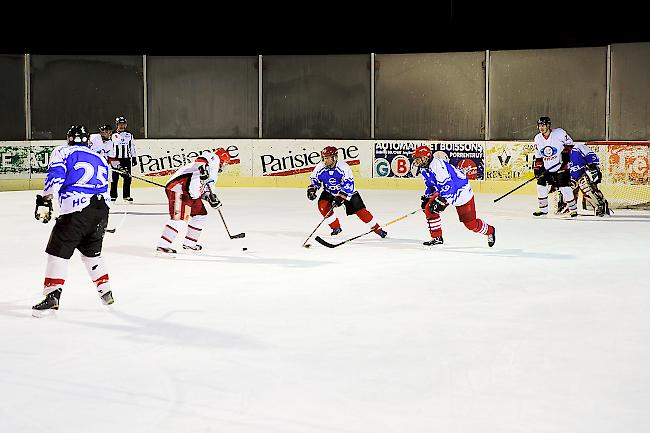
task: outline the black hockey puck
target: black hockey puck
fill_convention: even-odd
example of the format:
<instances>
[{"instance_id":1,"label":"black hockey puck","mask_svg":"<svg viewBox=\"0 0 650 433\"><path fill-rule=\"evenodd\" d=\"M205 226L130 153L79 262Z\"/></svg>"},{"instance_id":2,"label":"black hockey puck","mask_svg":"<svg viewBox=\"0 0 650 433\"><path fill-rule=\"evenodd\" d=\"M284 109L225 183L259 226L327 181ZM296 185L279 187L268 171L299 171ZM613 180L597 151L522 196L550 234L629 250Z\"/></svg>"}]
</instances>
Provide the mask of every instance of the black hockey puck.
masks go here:
<instances>
[{"instance_id":1,"label":"black hockey puck","mask_svg":"<svg viewBox=\"0 0 650 433\"><path fill-rule=\"evenodd\" d=\"M304 247L306 248L310 248L311 246L311 244L305 244Z\"/></svg>"},{"instance_id":2,"label":"black hockey puck","mask_svg":"<svg viewBox=\"0 0 650 433\"><path fill-rule=\"evenodd\" d=\"M247 251L247 249L248 248L244 247L243 246L242 251Z\"/></svg>"}]
</instances>

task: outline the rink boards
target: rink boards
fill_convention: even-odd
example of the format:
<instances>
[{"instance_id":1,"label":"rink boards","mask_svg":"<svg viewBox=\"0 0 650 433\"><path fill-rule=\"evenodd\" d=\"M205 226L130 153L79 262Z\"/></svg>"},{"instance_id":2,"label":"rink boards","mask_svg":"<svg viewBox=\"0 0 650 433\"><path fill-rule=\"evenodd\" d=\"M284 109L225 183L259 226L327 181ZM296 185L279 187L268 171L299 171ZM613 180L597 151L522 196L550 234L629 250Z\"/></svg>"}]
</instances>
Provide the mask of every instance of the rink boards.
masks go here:
<instances>
[{"instance_id":1,"label":"rink boards","mask_svg":"<svg viewBox=\"0 0 650 433\"><path fill-rule=\"evenodd\" d=\"M182 140L170 139L141 139L136 141L138 163L132 174L162 183L178 168L191 161L203 150L223 147L227 149L234 163L225 169L219 179L219 187L306 187L310 173L320 160L320 151L324 146L333 145L339 148L339 159L345 160L352 168L358 188L387 189L422 189L422 182L409 154L418 146L426 145L432 148L435 156L446 160L466 173L477 193L505 193L532 177L533 142L519 141L448 141L426 140L341 140L201 139ZM617 195L639 194L639 190L650 189L650 178L648 174L650 155L650 142L587 142L597 153L601 161L604 177L602 188L604 192ZM38 189L42 187L52 148L64 143L60 140L0 142L0 190ZM531 194L535 193L535 183L531 182L516 193ZM133 185L138 188L152 185L136 179Z\"/></svg>"}]
</instances>

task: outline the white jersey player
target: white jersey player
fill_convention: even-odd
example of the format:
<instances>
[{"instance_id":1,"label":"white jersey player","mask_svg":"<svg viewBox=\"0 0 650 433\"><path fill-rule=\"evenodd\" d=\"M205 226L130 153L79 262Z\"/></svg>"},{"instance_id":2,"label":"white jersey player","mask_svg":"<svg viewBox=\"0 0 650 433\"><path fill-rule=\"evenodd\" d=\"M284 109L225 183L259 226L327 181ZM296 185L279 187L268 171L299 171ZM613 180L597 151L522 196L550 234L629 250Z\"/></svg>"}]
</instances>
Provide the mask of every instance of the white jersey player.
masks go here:
<instances>
[{"instance_id":1,"label":"white jersey player","mask_svg":"<svg viewBox=\"0 0 650 433\"><path fill-rule=\"evenodd\" d=\"M102 156L106 161L114 155L113 143L111 138L112 132L112 127L107 124L99 128L100 134L90 134L90 149Z\"/></svg>"},{"instance_id":2,"label":"white jersey player","mask_svg":"<svg viewBox=\"0 0 650 433\"><path fill-rule=\"evenodd\" d=\"M183 249L201 250L202 246L197 243L205 222L207 211L202 201L204 198L214 209L222 205L213 191L220 171L223 165L230 163L230 155L225 149L219 148L214 151L205 151L193 162L184 166L177 170L167 183L165 189L168 199L168 206L170 218L166 224L157 246L157 252L164 253L176 253L175 249L171 248L175 238L186 222L187 224L187 232L183 244Z\"/></svg>"},{"instance_id":3,"label":"white jersey player","mask_svg":"<svg viewBox=\"0 0 650 433\"><path fill-rule=\"evenodd\" d=\"M548 188L549 184L558 188L562 194L564 201L568 204L571 217L577 217L577 210L576 201L570 183L571 178L569 167L573 141L569 135L561 128L552 129L550 117L542 116L537 122L539 133L534 137L535 149L535 160L533 169L537 182L538 199L539 211L532 212L534 216L544 216L548 214Z\"/></svg>"}]
</instances>

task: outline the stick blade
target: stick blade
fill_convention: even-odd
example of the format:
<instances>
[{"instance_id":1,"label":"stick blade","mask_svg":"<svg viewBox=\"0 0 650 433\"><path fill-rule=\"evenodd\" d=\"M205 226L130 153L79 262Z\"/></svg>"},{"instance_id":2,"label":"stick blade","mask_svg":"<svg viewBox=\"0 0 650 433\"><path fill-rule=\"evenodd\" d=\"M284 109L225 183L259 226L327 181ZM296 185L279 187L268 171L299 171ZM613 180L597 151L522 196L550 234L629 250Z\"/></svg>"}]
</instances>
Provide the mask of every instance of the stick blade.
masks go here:
<instances>
[{"instance_id":1,"label":"stick blade","mask_svg":"<svg viewBox=\"0 0 650 433\"><path fill-rule=\"evenodd\" d=\"M342 242L337 244L332 244L324 240L319 236L316 236L315 240L322 245L329 248L334 248L341 245L346 242Z\"/></svg>"},{"instance_id":2,"label":"stick blade","mask_svg":"<svg viewBox=\"0 0 650 433\"><path fill-rule=\"evenodd\" d=\"M241 233L231 236L231 239L238 239L243 238L245 237L245 233Z\"/></svg>"}]
</instances>

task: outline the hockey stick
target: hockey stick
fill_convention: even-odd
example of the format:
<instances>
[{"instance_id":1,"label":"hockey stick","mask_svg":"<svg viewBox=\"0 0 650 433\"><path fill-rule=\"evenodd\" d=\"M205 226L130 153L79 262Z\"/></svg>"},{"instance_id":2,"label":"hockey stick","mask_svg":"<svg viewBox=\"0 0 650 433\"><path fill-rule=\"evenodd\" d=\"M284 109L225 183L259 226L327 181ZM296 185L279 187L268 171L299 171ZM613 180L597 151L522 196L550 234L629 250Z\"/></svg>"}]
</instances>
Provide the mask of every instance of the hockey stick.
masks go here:
<instances>
[{"instance_id":1,"label":"hockey stick","mask_svg":"<svg viewBox=\"0 0 650 433\"><path fill-rule=\"evenodd\" d=\"M106 232L111 233L115 233L117 229L121 227L123 224L125 220L127 215L127 211L124 211L123 216L119 223L113 228L108 229L110 228L105 229Z\"/></svg>"},{"instance_id":2,"label":"hockey stick","mask_svg":"<svg viewBox=\"0 0 650 433\"><path fill-rule=\"evenodd\" d=\"M237 239L246 237L244 232L234 235L231 235L228 228L224 218L222 214L220 209L217 209L218 212L221 218L225 228L231 240L232 239Z\"/></svg>"},{"instance_id":3,"label":"hockey stick","mask_svg":"<svg viewBox=\"0 0 650 433\"><path fill-rule=\"evenodd\" d=\"M231 235L224 218L220 209L220 202L218 198L217 197L217 202L218 200L219 204L216 208L222 221L227 233L231 240L232 239L237 239L246 237L244 232L236 234L237 235ZM212 187L211 189L209 182L204 187L208 190L209 194L216 196L212 191Z\"/></svg>"},{"instance_id":4,"label":"hockey stick","mask_svg":"<svg viewBox=\"0 0 650 433\"><path fill-rule=\"evenodd\" d=\"M534 177L528 180L522 184L518 186L512 190L494 200L494 203L504 198L514 192L523 187L532 181L538 179L535 175ZM547 171L551 169L556 167L562 163L560 162L546 170Z\"/></svg>"},{"instance_id":5,"label":"hockey stick","mask_svg":"<svg viewBox=\"0 0 650 433\"><path fill-rule=\"evenodd\" d=\"M333 248L337 247L371 233L375 231L371 229L369 231L348 239L339 243L335 244L329 243L318 236L314 239L324 246L329 248ZM387 226L402 220L413 214L424 210L420 208L408 213L388 222L383 226Z\"/></svg>"},{"instance_id":6,"label":"hockey stick","mask_svg":"<svg viewBox=\"0 0 650 433\"><path fill-rule=\"evenodd\" d=\"M306 243L308 242L308 241L315 232L322 224L327 218L331 216L334 210L333 206L328 213L324 217L321 221L311 233L305 241L303 242L302 247L308 248L312 245Z\"/></svg>"},{"instance_id":7,"label":"hockey stick","mask_svg":"<svg viewBox=\"0 0 650 433\"><path fill-rule=\"evenodd\" d=\"M120 169L116 168L113 168L113 170L123 175L143 181L160 187L166 188L166 186L149 180L129 173Z\"/></svg>"}]
</instances>

